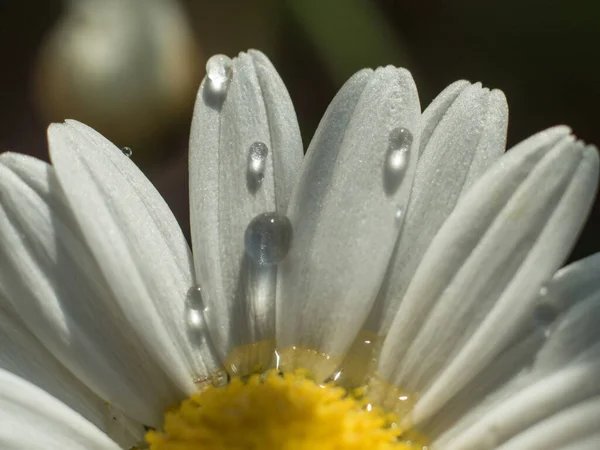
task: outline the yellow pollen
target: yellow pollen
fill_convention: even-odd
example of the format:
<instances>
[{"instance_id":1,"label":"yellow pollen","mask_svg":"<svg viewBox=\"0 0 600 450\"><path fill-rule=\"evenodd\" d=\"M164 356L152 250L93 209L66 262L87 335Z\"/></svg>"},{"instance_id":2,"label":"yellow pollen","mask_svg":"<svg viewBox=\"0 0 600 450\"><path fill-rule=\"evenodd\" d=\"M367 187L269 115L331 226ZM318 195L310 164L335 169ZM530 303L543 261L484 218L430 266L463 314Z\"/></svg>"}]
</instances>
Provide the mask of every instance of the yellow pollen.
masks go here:
<instances>
[{"instance_id":1,"label":"yellow pollen","mask_svg":"<svg viewBox=\"0 0 600 450\"><path fill-rule=\"evenodd\" d=\"M395 416L387 414L358 395L350 394L341 387L317 384L300 371L282 374L275 370L271 370L261 375L256 374L244 379L236 377L224 387L210 386L186 399L175 409L165 413L164 431L149 431L145 437L152 450L363 450L413 450L427 448L420 442L398 439L402 434Z\"/></svg>"}]
</instances>

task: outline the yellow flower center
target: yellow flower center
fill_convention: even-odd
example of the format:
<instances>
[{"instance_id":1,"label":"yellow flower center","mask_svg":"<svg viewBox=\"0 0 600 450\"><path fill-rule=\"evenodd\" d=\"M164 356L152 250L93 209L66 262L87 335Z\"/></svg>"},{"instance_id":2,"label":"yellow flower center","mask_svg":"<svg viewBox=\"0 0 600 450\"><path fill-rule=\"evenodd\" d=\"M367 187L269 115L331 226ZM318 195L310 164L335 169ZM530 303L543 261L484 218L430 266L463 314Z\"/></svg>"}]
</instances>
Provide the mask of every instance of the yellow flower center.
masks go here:
<instances>
[{"instance_id":1,"label":"yellow flower center","mask_svg":"<svg viewBox=\"0 0 600 450\"><path fill-rule=\"evenodd\" d=\"M341 387L330 384L319 385L300 371L283 373L273 369L261 374L255 374L245 378L236 377L223 387L210 386L194 394L175 409L165 414L164 431L148 431L146 439L152 450L362 450L397 450L426 448L420 440L413 437L407 437L397 425L398 421L396 417L371 404L357 392L350 393Z\"/></svg>"}]
</instances>

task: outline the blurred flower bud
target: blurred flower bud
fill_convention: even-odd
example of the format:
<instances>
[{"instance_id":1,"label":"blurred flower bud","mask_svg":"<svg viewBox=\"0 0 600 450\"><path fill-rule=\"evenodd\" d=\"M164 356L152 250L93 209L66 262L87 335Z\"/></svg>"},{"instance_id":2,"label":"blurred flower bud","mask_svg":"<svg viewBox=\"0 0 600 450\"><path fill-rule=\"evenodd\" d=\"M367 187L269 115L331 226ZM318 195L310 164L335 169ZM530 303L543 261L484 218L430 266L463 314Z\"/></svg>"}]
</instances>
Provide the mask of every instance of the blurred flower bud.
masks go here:
<instances>
[{"instance_id":1,"label":"blurred flower bud","mask_svg":"<svg viewBox=\"0 0 600 450\"><path fill-rule=\"evenodd\" d=\"M73 118L82 121L99 130L121 145L136 147L136 156L140 145L149 142L165 131L167 127L191 109L199 79L201 66L200 53L189 25L179 4L172 0L77 0L69 3L64 15L47 37L41 49L35 76L36 99L44 119L51 121Z\"/></svg>"}]
</instances>

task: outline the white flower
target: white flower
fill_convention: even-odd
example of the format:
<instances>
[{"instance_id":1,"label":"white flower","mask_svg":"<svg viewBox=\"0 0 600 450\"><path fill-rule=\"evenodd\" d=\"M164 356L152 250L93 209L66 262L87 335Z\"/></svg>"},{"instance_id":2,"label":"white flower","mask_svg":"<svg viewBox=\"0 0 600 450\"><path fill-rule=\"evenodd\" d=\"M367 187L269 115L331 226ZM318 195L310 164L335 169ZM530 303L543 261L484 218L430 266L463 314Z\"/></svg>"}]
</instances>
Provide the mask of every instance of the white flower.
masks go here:
<instances>
[{"instance_id":1,"label":"white flower","mask_svg":"<svg viewBox=\"0 0 600 450\"><path fill-rule=\"evenodd\" d=\"M593 202L598 176L598 150L575 140L567 127L554 127L531 137L503 155L508 113L504 94L462 81L449 85L422 114L410 72L390 67L360 71L348 81L329 106L304 159L294 109L282 82L264 54L252 50L231 61L224 57L213 59L198 95L190 141L190 185L193 255L165 202L129 158L95 131L75 121L49 127L51 166L23 155L3 153L0 162L0 447L14 449L125 449L143 436L143 425L161 428L165 409L194 393L197 380L218 374L223 362L229 373L247 375L257 363L267 367L275 353L280 368L307 368L318 381L331 376L351 384L375 373L384 389L372 389L382 404L398 412L408 396L412 402L398 425L419 429L436 449L591 449L600 446L600 253L560 270ZM366 369L372 353L365 357L366 336L377 336L382 348L374 368ZM187 291L198 283L201 299Z\"/></svg>"}]
</instances>

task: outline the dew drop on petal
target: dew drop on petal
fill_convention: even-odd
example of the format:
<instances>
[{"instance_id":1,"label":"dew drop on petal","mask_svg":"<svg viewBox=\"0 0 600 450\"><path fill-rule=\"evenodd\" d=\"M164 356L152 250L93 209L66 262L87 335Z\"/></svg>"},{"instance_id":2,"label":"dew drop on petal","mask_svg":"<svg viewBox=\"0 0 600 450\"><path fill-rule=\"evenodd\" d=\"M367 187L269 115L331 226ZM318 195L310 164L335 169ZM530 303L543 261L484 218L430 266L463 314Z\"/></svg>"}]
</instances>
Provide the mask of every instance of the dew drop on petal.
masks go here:
<instances>
[{"instance_id":1,"label":"dew drop on petal","mask_svg":"<svg viewBox=\"0 0 600 450\"><path fill-rule=\"evenodd\" d=\"M388 147L385 158L383 178L384 184L384 190L387 195L393 195L397 190L401 183L409 164L410 150L413 141L413 137L410 131L404 128L399 127L392 130L389 136L388 143Z\"/></svg>"},{"instance_id":2,"label":"dew drop on petal","mask_svg":"<svg viewBox=\"0 0 600 450\"><path fill-rule=\"evenodd\" d=\"M211 375L211 384L216 387L222 387L228 384L230 380L229 374L225 371L224 370L220 370Z\"/></svg>"},{"instance_id":3,"label":"dew drop on petal","mask_svg":"<svg viewBox=\"0 0 600 450\"><path fill-rule=\"evenodd\" d=\"M257 191L261 184L265 174L268 152L268 147L263 141L255 141L249 148L247 162L247 187L253 194Z\"/></svg>"},{"instance_id":4,"label":"dew drop on petal","mask_svg":"<svg viewBox=\"0 0 600 450\"><path fill-rule=\"evenodd\" d=\"M202 300L202 292L200 286L196 285L191 287L188 291L187 298L188 305L191 309L198 310L203 310L204 308Z\"/></svg>"},{"instance_id":5,"label":"dew drop on petal","mask_svg":"<svg viewBox=\"0 0 600 450\"><path fill-rule=\"evenodd\" d=\"M285 258L289 250L292 239L292 228L291 223L287 217L274 212L258 214L249 224L246 229L245 236L245 250L250 259L255 263L261 265L271 265L276 264Z\"/></svg>"},{"instance_id":6,"label":"dew drop on petal","mask_svg":"<svg viewBox=\"0 0 600 450\"><path fill-rule=\"evenodd\" d=\"M128 157L132 157L133 153L132 149L129 147L123 147L121 150L124 155Z\"/></svg>"},{"instance_id":7,"label":"dew drop on petal","mask_svg":"<svg viewBox=\"0 0 600 450\"><path fill-rule=\"evenodd\" d=\"M403 217L403 210L401 206L399 204L396 209L394 217L397 224L399 225L402 223Z\"/></svg>"},{"instance_id":8,"label":"dew drop on petal","mask_svg":"<svg viewBox=\"0 0 600 450\"><path fill-rule=\"evenodd\" d=\"M223 93L227 90L232 74L232 60L225 55L218 54L211 57L206 64L206 73L210 89L216 93Z\"/></svg>"},{"instance_id":9,"label":"dew drop on petal","mask_svg":"<svg viewBox=\"0 0 600 450\"><path fill-rule=\"evenodd\" d=\"M188 290L186 301L186 322L188 327L188 331L196 332L205 330L206 325L205 314L207 310L203 303L200 286L194 286Z\"/></svg>"}]
</instances>

